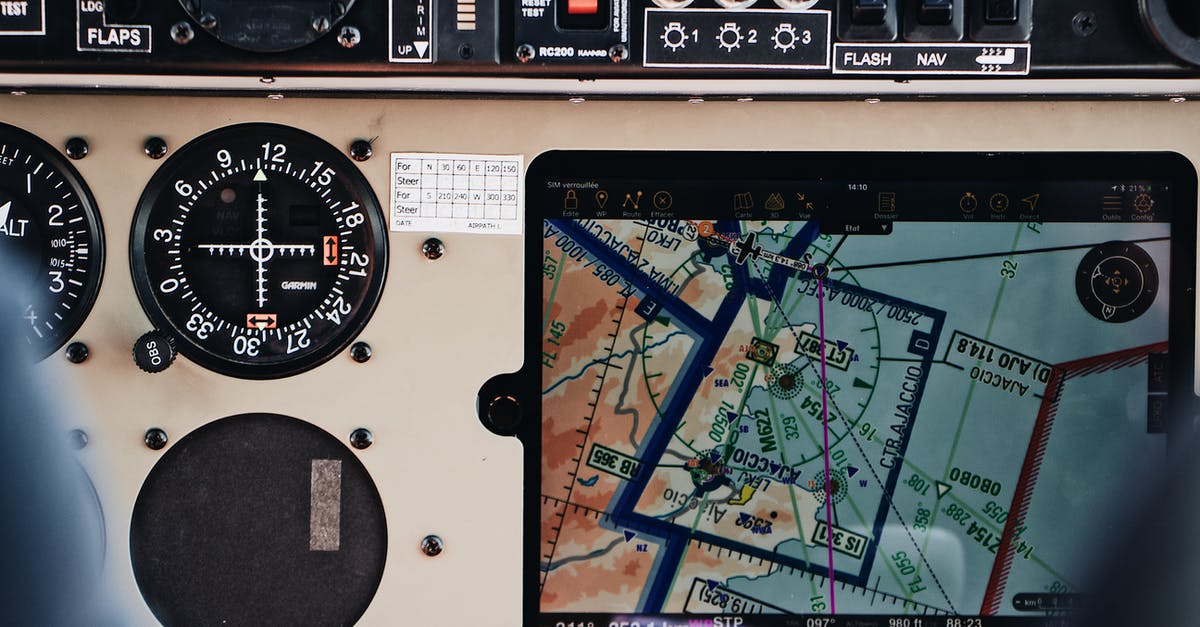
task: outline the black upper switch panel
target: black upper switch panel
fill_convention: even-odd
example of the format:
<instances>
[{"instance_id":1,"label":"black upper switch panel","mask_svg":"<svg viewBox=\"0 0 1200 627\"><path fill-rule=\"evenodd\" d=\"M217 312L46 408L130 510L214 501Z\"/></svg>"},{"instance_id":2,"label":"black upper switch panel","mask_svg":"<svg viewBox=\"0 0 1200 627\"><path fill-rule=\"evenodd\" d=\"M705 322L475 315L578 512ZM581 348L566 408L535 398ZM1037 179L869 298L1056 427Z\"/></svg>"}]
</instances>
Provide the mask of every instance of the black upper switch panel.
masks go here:
<instances>
[{"instance_id":1,"label":"black upper switch panel","mask_svg":"<svg viewBox=\"0 0 1200 627\"><path fill-rule=\"evenodd\" d=\"M985 0L984 15L985 21L990 24L1015 24L1018 19L1018 0Z\"/></svg>"}]
</instances>

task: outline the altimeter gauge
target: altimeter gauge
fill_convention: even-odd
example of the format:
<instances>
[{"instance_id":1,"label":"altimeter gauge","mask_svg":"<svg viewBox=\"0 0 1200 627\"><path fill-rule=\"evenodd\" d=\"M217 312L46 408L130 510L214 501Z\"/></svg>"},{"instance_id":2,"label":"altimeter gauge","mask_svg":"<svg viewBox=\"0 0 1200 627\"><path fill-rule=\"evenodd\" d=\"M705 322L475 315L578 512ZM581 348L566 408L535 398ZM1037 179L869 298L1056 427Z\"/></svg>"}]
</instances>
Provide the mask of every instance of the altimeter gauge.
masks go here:
<instances>
[{"instance_id":1,"label":"altimeter gauge","mask_svg":"<svg viewBox=\"0 0 1200 627\"><path fill-rule=\"evenodd\" d=\"M12 126L0 124L0 262L5 265L3 290L14 295L20 320L18 326L36 358L43 358L53 353L77 332L91 308L100 286L104 264L102 227L93 198L77 171L50 145L31 134Z\"/></svg>"},{"instance_id":2,"label":"altimeter gauge","mask_svg":"<svg viewBox=\"0 0 1200 627\"><path fill-rule=\"evenodd\" d=\"M215 130L188 143L168 159L148 184L136 210L131 236L131 266L139 299L153 324L173 335L179 353L212 370L245 378L275 378L303 372L325 361L348 345L370 318L382 290L387 264L386 226L376 197L358 168L335 147L307 132L276 124L243 124Z\"/></svg>"}]
</instances>

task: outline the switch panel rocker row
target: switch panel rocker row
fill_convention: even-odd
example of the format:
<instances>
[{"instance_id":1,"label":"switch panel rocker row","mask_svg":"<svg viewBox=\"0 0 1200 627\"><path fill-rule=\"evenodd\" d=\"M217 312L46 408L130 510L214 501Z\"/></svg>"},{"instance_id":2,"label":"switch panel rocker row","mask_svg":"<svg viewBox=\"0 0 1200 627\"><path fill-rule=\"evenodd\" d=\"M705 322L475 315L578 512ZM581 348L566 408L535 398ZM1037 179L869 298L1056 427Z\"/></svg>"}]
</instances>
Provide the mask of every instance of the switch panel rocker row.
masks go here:
<instances>
[{"instance_id":1,"label":"switch panel rocker row","mask_svg":"<svg viewBox=\"0 0 1200 627\"><path fill-rule=\"evenodd\" d=\"M24 0L0 3L0 70L13 88L19 88L21 73L226 76L453 76L607 78L627 77L686 78L890 78L934 75L997 79L1013 76L1115 78L1200 78L1200 37L1194 39L1153 3L1103 0L1069 3L1059 0L396 0L327 2L314 0L208 1L202 7L193 0Z\"/></svg>"}]
</instances>

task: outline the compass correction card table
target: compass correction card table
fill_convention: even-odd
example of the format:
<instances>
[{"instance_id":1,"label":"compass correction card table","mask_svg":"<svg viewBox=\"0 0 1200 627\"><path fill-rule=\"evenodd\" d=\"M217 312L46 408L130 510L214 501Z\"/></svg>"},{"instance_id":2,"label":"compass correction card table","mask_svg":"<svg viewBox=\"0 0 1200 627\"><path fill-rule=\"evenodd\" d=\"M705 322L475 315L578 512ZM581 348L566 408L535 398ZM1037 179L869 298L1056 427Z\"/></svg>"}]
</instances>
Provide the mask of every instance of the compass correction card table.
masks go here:
<instances>
[{"instance_id":1,"label":"compass correction card table","mask_svg":"<svg viewBox=\"0 0 1200 627\"><path fill-rule=\"evenodd\" d=\"M529 203L528 283L527 362L511 392L537 415L518 432L528 453L526 565L527 624L686 624L690 615L719 615L743 625L783 625L787 615L854 616L869 626L900 617L975 617L973 624L1044 624L1047 609L1073 607L1087 590L1087 550L1106 539L1093 521L1115 517L1114 497L1130 483L1162 471L1173 408L1192 406L1195 173L1183 158L1167 154L1008 154L622 153L543 154L529 169ZM1117 467L1123 480L1100 482Z\"/></svg>"}]
</instances>

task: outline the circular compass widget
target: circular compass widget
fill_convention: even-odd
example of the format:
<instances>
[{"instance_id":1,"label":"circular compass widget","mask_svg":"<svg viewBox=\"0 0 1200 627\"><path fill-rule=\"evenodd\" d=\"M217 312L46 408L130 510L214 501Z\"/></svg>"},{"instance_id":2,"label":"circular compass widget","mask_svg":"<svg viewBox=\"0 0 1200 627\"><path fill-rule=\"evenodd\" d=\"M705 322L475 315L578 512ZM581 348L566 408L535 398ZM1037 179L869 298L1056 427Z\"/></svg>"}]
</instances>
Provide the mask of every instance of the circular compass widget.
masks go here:
<instances>
[{"instance_id":1,"label":"circular compass widget","mask_svg":"<svg viewBox=\"0 0 1200 627\"><path fill-rule=\"evenodd\" d=\"M1108 242L1092 249L1082 258L1076 274L1076 292L1081 304L1093 316L1106 322L1121 323L1136 319L1149 309L1156 297L1159 281L1158 272L1153 260L1145 250L1135 244L1126 242Z\"/></svg>"}]
</instances>

